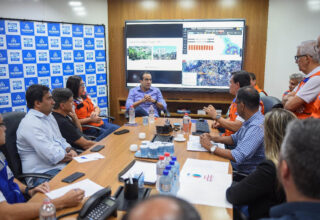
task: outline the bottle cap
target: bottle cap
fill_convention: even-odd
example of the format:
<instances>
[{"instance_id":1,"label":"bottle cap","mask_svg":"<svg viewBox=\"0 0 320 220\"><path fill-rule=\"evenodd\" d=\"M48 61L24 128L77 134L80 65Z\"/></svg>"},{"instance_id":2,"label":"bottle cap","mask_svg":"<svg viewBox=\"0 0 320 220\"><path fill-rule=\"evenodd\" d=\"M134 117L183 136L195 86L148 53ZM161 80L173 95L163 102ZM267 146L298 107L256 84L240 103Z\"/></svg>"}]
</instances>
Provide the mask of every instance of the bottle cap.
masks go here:
<instances>
[{"instance_id":1,"label":"bottle cap","mask_svg":"<svg viewBox=\"0 0 320 220\"><path fill-rule=\"evenodd\" d=\"M169 157L170 155L170 153L166 152L164 154L165 157Z\"/></svg>"},{"instance_id":2,"label":"bottle cap","mask_svg":"<svg viewBox=\"0 0 320 220\"><path fill-rule=\"evenodd\" d=\"M163 175L167 176L169 173L169 171L167 170L163 170Z\"/></svg>"},{"instance_id":3,"label":"bottle cap","mask_svg":"<svg viewBox=\"0 0 320 220\"><path fill-rule=\"evenodd\" d=\"M176 156L173 156L171 157L172 161L177 161L177 160Z\"/></svg>"},{"instance_id":4,"label":"bottle cap","mask_svg":"<svg viewBox=\"0 0 320 220\"><path fill-rule=\"evenodd\" d=\"M175 163L174 161L170 161L169 163L172 167Z\"/></svg>"},{"instance_id":5,"label":"bottle cap","mask_svg":"<svg viewBox=\"0 0 320 220\"><path fill-rule=\"evenodd\" d=\"M168 165L164 168L167 170L171 170L171 166L169 165Z\"/></svg>"},{"instance_id":6,"label":"bottle cap","mask_svg":"<svg viewBox=\"0 0 320 220\"><path fill-rule=\"evenodd\" d=\"M164 156L159 156L159 160L164 160Z\"/></svg>"}]
</instances>

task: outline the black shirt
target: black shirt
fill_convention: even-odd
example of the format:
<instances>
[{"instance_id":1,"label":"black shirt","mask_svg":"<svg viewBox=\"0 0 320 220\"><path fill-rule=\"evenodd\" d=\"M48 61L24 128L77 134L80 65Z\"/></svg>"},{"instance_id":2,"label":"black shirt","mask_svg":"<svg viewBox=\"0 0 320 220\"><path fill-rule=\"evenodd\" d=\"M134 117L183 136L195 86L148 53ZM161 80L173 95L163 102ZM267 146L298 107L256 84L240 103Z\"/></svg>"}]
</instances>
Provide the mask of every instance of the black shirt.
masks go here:
<instances>
[{"instance_id":1,"label":"black shirt","mask_svg":"<svg viewBox=\"0 0 320 220\"><path fill-rule=\"evenodd\" d=\"M227 189L226 196L228 201L234 205L248 205L249 215L250 219L258 219L264 217L268 217L270 207L281 203L285 201L285 195L283 190L279 185L276 173L276 168L274 163L269 160L265 160L257 166L256 170L240 182L233 185Z\"/></svg>"},{"instance_id":2,"label":"black shirt","mask_svg":"<svg viewBox=\"0 0 320 220\"><path fill-rule=\"evenodd\" d=\"M72 119L68 116L64 116L59 113L55 112L52 112L52 114L55 118L58 124L61 134L72 147L80 149L82 148L74 143L74 142L83 136L84 136L82 133L71 120Z\"/></svg>"}]
</instances>

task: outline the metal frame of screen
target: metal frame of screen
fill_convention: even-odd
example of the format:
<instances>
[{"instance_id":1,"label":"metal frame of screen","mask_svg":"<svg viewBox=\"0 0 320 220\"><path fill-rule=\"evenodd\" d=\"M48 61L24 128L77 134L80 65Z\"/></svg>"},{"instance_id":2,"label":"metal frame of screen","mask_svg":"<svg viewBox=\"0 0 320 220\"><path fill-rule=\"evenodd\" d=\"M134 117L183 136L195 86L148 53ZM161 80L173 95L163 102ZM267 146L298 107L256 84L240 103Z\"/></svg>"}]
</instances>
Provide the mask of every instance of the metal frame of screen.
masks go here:
<instances>
[{"instance_id":1,"label":"metal frame of screen","mask_svg":"<svg viewBox=\"0 0 320 220\"><path fill-rule=\"evenodd\" d=\"M129 89L135 87L136 85L129 86L128 83L129 76L128 71L128 64L127 59L128 55L127 40L127 36L128 26L131 24L169 24L187 23L196 22L243 22L242 44L242 48L240 51L241 62L241 66L239 70L243 68L244 58L245 45L246 33L246 19L184 19L182 20L131 20L125 21L124 36L124 44L125 64L126 88ZM163 91L181 91L204 92L228 92L228 86L222 86L225 88L220 88L216 86L204 86L196 88L199 85L193 86L178 87L174 85L170 85L173 87L167 87L157 86L157 83L153 82L153 86L157 87ZM140 70L140 74L143 71L151 71L146 70ZM170 72L168 70L162 72ZM176 72L175 70L171 72ZM181 74L182 76L182 69Z\"/></svg>"}]
</instances>

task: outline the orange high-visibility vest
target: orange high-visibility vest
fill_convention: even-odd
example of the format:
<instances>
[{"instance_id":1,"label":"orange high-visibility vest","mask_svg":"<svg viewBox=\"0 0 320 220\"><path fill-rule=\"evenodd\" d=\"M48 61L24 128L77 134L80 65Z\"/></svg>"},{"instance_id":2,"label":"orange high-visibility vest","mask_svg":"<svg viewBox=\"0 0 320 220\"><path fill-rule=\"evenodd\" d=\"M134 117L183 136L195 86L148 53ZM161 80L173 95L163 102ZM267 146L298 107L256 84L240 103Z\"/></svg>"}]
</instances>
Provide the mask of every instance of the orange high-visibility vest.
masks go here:
<instances>
[{"instance_id":1,"label":"orange high-visibility vest","mask_svg":"<svg viewBox=\"0 0 320 220\"><path fill-rule=\"evenodd\" d=\"M262 92L267 96L268 96L266 92L258 87L258 85L255 85L254 88L258 91L259 95L261 91Z\"/></svg>"},{"instance_id":2,"label":"orange high-visibility vest","mask_svg":"<svg viewBox=\"0 0 320 220\"><path fill-rule=\"evenodd\" d=\"M320 94L319 94L314 102L314 106L313 111L311 115L311 117L316 118L320 118Z\"/></svg>"}]
</instances>

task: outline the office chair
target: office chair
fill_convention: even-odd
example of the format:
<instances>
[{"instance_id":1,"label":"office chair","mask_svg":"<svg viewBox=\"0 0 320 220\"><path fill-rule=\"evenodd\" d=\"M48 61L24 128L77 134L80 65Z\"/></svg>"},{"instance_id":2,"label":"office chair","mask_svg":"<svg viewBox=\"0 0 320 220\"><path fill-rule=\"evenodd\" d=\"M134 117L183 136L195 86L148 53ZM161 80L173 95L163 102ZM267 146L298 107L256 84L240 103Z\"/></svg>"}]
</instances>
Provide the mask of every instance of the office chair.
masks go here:
<instances>
[{"instance_id":1,"label":"office chair","mask_svg":"<svg viewBox=\"0 0 320 220\"><path fill-rule=\"evenodd\" d=\"M281 102L278 98L271 96L265 96L261 97L261 99L262 103L263 101L264 107L264 114L265 114L272 110L273 107L277 106L281 107L280 104L281 106Z\"/></svg>"},{"instance_id":2,"label":"office chair","mask_svg":"<svg viewBox=\"0 0 320 220\"><path fill-rule=\"evenodd\" d=\"M107 119L108 124L109 123L112 123L115 119L114 117L110 116L103 115L99 115L99 117L101 117L105 124L105 120L103 119ZM101 130L101 128L96 126L90 125L81 125L82 128L93 128L99 131ZM96 137L91 135L84 135L88 138L93 141L97 138ZM78 150L77 152L79 153Z\"/></svg>"},{"instance_id":3,"label":"office chair","mask_svg":"<svg viewBox=\"0 0 320 220\"><path fill-rule=\"evenodd\" d=\"M10 112L2 114L3 120L6 126L6 141L5 145L0 148L7 160L9 166L15 177L25 184L26 184L26 180L24 180L28 177L32 177L43 178L50 180L51 176L49 175L37 173L23 173L22 170L22 166L20 156L19 156L16 144L17 136L16 137L16 132L21 121L24 117L27 114L24 112ZM31 186L29 185L29 187L33 187Z\"/></svg>"}]
</instances>

